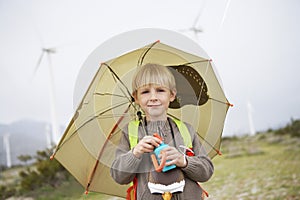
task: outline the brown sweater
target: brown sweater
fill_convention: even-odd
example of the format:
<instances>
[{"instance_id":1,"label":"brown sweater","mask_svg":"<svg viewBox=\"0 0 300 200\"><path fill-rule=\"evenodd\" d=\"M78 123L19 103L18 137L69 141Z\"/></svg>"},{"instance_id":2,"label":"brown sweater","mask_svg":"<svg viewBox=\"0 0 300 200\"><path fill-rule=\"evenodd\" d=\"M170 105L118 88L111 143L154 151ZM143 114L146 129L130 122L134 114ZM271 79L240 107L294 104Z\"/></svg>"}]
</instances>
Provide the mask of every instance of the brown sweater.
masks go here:
<instances>
[{"instance_id":1,"label":"brown sweater","mask_svg":"<svg viewBox=\"0 0 300 200\"><path fill-rule=\"evenodd\" d=\"M136 176L138 180L137 200L161 200L162 198L161 194L151 194L148 186L149 172L154 170L153 165L151 161L150 154L146 153L140 158L136 158L133 154L130 146L127 127L125 128L122 135L119 146L116 152L116 158L113 162L111 168L111 176L118 184L127 184L133 181L134 177ZM212 176L214 169L212 162L206 155L200 143L197 135L191 125L186 124L190 133L193 145L193 149L195 156L191 157L187 157L187 166L181 169L183 173L185 181L185 186L183 192L173 194L172 200L192 200L201 199L202 189L198 186L197 182L205 182ZM172 136L170 127L168 123L160 121L155 122L148 122L147 126L148 134L151 135L154 133L160 132L163 137L165 143L174 146L174 142ZM184 145L183 139L175 123L172 120L171 124L174 132L174 137L177 150L180 145ZM138 130L139 132L139 140L143 138L146 134L141 125Z\"/></svg>"}]
</instances>

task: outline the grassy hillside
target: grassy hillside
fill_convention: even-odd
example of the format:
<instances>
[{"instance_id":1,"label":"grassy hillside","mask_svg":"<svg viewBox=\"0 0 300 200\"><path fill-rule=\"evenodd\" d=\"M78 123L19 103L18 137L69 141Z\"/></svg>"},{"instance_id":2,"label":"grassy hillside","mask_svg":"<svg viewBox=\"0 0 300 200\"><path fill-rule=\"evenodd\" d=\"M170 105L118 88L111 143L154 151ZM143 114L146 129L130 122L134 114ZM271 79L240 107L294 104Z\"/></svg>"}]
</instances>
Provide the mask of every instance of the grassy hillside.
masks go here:
<instances>
[{"instance_id":1,"label":"grassy hillside","mask_svg":"<svg viewBox=\"0 0 300 200\"><path fill-rule=\"evenodd\" d=\"M229 200L242 199L246 200L255 199L273 199L277 200L286 199L291 200L296 199L300 199L300 138L293 138L288 135L275 135L271 133L267 133L254 136L250 136L239 138L224 138L222 145L222 151L223 155L212 159L215 166L215 172L212 178L208 182L200 184L210 195L205 199ZM98 194L90 194L86 196L79 195L77 199L109 199L109 197Z\"/></svg>"},{"instance_id":2,"label":"grassy hillside","mask_svg":"<svg viewBox=\"0 0 300 200\"><path fill-rule=\"evenodd\" d=\"M238 139L232 139L223 141L223 156L217 157L213 160L215 165L215 172L212 178L209 182L203 184L203 187L208 191L210 195L208 199L288 199L300 199L300 140L289 136L278 136L271 134L264 134L253 137L246 137Z\"/></svg>"},{"instance_id":3,"label":"grassy hillside","mask_svg":"<svg viewBox=\"0 0 300 200\"><path fill-rule=\"evenodd\" d=\"M213 177L207 182L201 184L203 188L207 190L209 194L208 200L218 199L231 199L279 199L300 199L300 137L292 137L287 134L264 133L252 136L225 138L222 143L222 156L218 156L213 159L215 170ZM43 187L37 190L31 192L26 194L33 199L45 200L54 199L68 200L75 199L97 200L106 199L121 199L119 198L111 198L107 196L95 193L83 194L84 188L77 183L72 177L71 179L55 189L48 187ZM11 169L8 174L12 174ZM5 177L6 172L1 177Z\"/></svg>"}]
</instances>

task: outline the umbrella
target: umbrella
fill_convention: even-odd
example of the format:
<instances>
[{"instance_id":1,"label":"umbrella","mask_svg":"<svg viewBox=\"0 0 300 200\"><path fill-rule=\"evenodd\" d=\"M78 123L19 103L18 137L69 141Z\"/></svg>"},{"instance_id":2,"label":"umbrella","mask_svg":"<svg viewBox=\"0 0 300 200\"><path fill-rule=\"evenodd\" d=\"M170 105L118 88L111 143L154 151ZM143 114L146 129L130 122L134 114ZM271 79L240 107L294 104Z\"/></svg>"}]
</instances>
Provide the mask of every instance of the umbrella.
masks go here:
<instances>
[{"instance_id":1,"label":"umbrella","mask_svg":"<svg viewBox=\"0 0 300 200\"><path fill-rule=\"evenodd\" d=\"M155 63L167 66L174 75L177 87L177 93L176 100L170 104L168 111L170 117L176 118L191 124L196 130L203 145L208 155L212 158L217 154L220 154L219 147L220 149L221 136L227 111L230 105L219 82L210 59L201 57L185 52L163 43L157 41L146 46L132 51L103 63L101 63L83 98L57 146L53 156L86 188L86 192L89 191L99 192L116 196L125 197L128 186L124 185L118 185L110 176L109 170L120 138L122 128L130 121L137 118L137 108L131 93L131 79L137 68L142 65L148 63Z\"/></svg>"}]
</instances>

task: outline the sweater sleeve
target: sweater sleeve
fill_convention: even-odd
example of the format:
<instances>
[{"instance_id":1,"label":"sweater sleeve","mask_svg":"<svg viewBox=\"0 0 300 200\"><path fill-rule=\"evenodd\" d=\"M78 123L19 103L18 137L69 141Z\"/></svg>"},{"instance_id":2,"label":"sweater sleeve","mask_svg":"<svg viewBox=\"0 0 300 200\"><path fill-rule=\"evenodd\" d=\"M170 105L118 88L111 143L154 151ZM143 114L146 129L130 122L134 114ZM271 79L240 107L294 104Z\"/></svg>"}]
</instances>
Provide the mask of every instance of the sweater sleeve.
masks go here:
<instances>
[{"instance_id":1,"label":"sweater sleeve","mask_svg":"<svg viewBox=\"0 0 300 200\"><path fill-rule=\"evenodd\" d=\"M119 145L116 151L115 158L111 166L110 172L112 177L117 183L122 184L127 184L131 182L134 178L139 167L140 163L142 159L134 156L131 149L130 150L130 145L128 136L127 131L123 130Z\"/></svg>"},{"instance_id":2,"label":"sweater sleeve","mask_svg":"<svg viewBox=\"0 0 300 200\"><path fill-rule=\"evenodd\" d=\"M194 181L199 182L203 182L208 181L211 177L214 171L214 167L210 159L207 155L204 149L201 145L198 136L194 130L190 125L187 125L192 138L193 148L193 150L195 155L191 157L186 156L187 160L187 165L184 169L183 167L182 170L188 178Z\"/></svg>"}]
</instances>

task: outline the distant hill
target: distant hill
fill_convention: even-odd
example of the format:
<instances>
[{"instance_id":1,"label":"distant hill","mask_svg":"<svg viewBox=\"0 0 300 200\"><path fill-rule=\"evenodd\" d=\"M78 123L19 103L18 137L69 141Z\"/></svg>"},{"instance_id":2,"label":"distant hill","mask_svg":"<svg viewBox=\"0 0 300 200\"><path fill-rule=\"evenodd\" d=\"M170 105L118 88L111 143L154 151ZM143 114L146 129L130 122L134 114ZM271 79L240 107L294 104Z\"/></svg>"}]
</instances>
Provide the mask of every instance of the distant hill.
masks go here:
<instances>
[{"instance_id":1,"label":"distant hill","mask_svg":"<svg viewBox=\"0 0 300 200\"><path fill-rule=\"evenodd\" d=\"M43 150L47 148L49 144L49 134L51 131L50 124L45 122L29 120L20 120L7 125L8 124L0 124L0 166L7 166L7 142L9 142L10 149L11 165L17 165L22 163L18 160L18 156L23 155L35 155L37 150ZM64 131L62 127L61 132Z\"/></svg>"}]
</instances>

